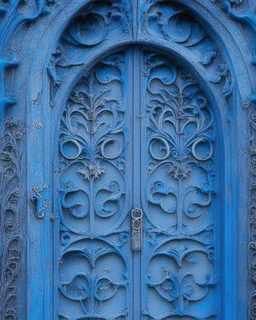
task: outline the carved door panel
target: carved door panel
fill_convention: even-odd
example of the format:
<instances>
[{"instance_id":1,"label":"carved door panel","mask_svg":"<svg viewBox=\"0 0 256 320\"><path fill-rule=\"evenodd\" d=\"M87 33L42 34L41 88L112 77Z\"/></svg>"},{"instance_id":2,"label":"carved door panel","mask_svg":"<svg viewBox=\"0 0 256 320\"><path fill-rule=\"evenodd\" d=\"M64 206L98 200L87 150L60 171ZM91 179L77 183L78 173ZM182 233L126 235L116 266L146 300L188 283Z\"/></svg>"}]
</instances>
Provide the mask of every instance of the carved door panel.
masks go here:
<instances>
[{"instance_id":1,"label":"carved door panel","mask_svg":"<svg viewBox=\"0 0 256 320\"><path fill-rule=\"evenodd\" d=\"M0 0L0 125L2 132L0 155L0 295L0 319L35 320L232 320L256 319L255 216L255 122L256 87L254 42L256 26L254 0L40 0L16 1Z\"/></svg>"},{"instance_id":2,"label":"carved door panel","mask_svg":"<svg viewBox=\"0 0 256 320\"><path fill-rule=\"evenodd\" d=\"M59 188L60 243L59 248L59 319L218 319L221 295L218 286L218 257L219 251L216 228L218 224L219 208L216 192L216 149L213 111L202 89L188 71L172 60L158 53L135 47L106 56L90 70L84 73L73 88L61 119L59 139L59 171L60 175Z\"/></svg>"}]
</instances>

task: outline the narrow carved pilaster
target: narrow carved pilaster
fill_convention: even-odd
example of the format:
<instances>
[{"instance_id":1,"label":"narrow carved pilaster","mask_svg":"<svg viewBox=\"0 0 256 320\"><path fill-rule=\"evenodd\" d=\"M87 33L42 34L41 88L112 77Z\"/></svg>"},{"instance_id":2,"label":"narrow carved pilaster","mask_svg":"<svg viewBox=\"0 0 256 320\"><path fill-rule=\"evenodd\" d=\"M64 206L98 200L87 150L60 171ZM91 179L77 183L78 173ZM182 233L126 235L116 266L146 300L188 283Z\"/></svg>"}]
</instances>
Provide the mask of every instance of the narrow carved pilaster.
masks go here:
<instances>
[{"instance_id":1,"label":"narrow carved pilaster","mask_svg":"<svg viewBox=\"0 0 256 320\"><path fill-rule=\"evenodd\" d=\"M0 302L1 308L0 315L0 319L5 320L14 319L18 319L16 290L17 292L17 281L20 269L20 263L22 236L21 231L20 200L20 169L22 145L22 141L23 129L21 124L16 121L5 120L1 144L0 145L0 222L1 220L0 229L1 244L0 247Z\"/></svg>"}]
</instances>

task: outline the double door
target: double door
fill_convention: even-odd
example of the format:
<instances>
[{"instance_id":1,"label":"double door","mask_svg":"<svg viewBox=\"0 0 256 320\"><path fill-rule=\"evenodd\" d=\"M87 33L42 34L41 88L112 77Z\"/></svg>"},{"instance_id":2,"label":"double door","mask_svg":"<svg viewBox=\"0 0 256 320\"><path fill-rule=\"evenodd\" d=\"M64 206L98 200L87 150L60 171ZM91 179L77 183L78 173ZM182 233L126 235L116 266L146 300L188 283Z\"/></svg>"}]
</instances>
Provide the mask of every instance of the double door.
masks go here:
<instances>
[{"instance_id":1,"label":"double door","mask_svg":"<svg viewBox=\"0 0 256 320\"><path fill-rule=\"evenodd\" d=\"M205 94L195 78L176 61L160 52L137 46L122 49L103 58L83 74L70 93L59 124L58 157L54 156L55 165L59 173L55 182L57 209L57 231L53 242L56 308L60 320L96 319L117 320L137 320L220 319L221 283L220 248L220 207L218 170L222 160L217 156L219 145L216 140L214 112Z\"/></svg>"}]
</instances>

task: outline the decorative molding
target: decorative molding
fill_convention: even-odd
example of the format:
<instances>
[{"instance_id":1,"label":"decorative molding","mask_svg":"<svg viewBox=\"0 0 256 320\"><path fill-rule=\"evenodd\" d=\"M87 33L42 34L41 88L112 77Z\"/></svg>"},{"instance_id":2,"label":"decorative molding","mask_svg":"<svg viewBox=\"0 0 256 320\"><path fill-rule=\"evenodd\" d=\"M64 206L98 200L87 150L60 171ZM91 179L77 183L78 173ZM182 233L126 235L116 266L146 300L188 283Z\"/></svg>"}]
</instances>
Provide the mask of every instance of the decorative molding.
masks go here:
<instances>
[{"instance_id":1,"label":"decorative molding","mask_svg":"<svg viewBox=\"0 0 256 320\"><path fill-rule=\"evenodd\" d=\"M153 0L144 5L143 10L144 20L142 30L145 35L152 36L156 36L170 43L174 43L179 46L205 68L209 78L209 82L214 83L219 85L224 96L227 98L232 95L233 89L233 83L229 65L221 51L219 50L218 45L212 38L207 29L200 21L196 19L186 7L181 6L167 2L163 2L158 0ZM183 28L179 28L182 24Z\"/></svg>"},{"instance_id":2,"label":"decorative molding","mask_svg":"<svg viewBox=\"0 0 256 320\"><path fill-rule=\"evenodd\" d=\"M223 0L225 1L221 0L210 0L211 2L216 4L220 6L221 7L223 7L223 4L225 4L225 2L229 3L231 7L235 7L239 6L244 3L245 3L245 0Z\"/></svg>"},{"instance_id":3,"label":"decorative molding","mask_svg":"<svg viewBox=\"0 0 256 320\"><path fill-rule=\"evenodd\" d=\"M251 105L252 109L250 113L250 148L249 146L250 154L250 194L249 219L250 223L249 228L249 252L248 257L249 275L251 284L249 290L248 318L248 319L252 320L256 320L256 110L255 106L256 100L256 95L254 89L251 95L247 100L243 101L242 106L244 109L248 109ZM254 12L250 10L242 14L236 14L233 9L232 1L226 0L222 0L222 8L226 11L230 18L243 24L248 27L252 33L256 38L256 16ZM253 43L253 54L252 65L256 65L256 47ZM244 2L246 1L240 1L238 5Z\"/></svg>"},{"instance_id":4,"label":"decorative molding","mask_svg":"<svg viewBox=\"0 0 256 320\"><path fill-rule=\"evenodd\" d=\"M256 111L254 107L250 115L250 126L251 130L250 147L251 162L250 179L250 213L249 211L250 217L250 233L249 237L250 241L249 250L249 273L251 281L250 297L249 306L249 319L254 320L256 319Z\"/></svg>"},{"instance_id":5,"label":"decorative molding","mask_svg":"<svg viewBox=\"0 0 256 320\"><path fill-rule=\"evenodd\" d=\"M238 5L241 4L245 2L244 0L230 1L232 0L222 0L222 5L223 10L225 10L228 16L235 21L239 22L247 26L254 36L255 38L256 36L256 16L254 11L250 10L246 11L247 12L237 14L234 10L233 11L236 2L238 2L237 6ZM253 51L253 55L252 64L256 66L256 46L254 43L252 46Z\"/></svg>"},{"instance_id":6,"label":"decorative molding","mask_svg":"<svg viewBox=\"0 0 256 320\"><path fill-rule=\"evenodd\" d=\"M0 264L0 318L4 320L14 319L18 319L17 302L17 283L20 267L20 263L22 239L20 207L20 188L21 168L20 168L22 153L22 144L23 128L22 124L16 121L9 120L5 120L3 135L1 142L0 159L0 201L1 205L0 210L0 226L1 246L0 250L1 255Z\"/></svg>"},{"instance_id":7,"label":"decorative molding","mask_svg":"<svg viewBox=\"0 0 256 320\"><path fill-rule=\"evenodd\" d=\"M34 11L24 14L20 8L25 6L29 8L30 4L28 0L28 2L20 0L14 1L10 1L0 0L0 122L4 117L4 110L6 106L12 105L16 103L16 100L11 96L6 96L5 90L4 75L6 69L18 67L19 63L13 56L10 60L8 50L9 44L16 32L26 23L34 21L40 17L41 15L49 13L48 7L50 7L56 2L53 0L40 0L36 1L37 7Z\"/></svg>"}]
</instances>

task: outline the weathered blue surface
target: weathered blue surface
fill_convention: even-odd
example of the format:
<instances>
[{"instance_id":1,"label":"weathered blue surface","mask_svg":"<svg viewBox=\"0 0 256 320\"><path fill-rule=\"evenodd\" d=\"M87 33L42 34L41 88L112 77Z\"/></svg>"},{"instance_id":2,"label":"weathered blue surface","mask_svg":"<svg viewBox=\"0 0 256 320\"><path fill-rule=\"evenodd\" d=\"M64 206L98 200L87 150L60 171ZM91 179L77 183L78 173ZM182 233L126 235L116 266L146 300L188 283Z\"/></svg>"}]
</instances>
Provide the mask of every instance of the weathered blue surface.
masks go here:
<instances>
[{"instance_id":1,"label":"weathered blue surface","mask_svg":"<svg viewBox=\"0 0 256 320\"><path fill-rule=\"evenodd\" d=\"M220 314L221 282L219 263L220 259L219 236L220 207L218 193L218 161L215 149L221 148L214 129L215 123L212 107L195 79L185 70L164 56L135 47L106 57L81 78L73 89L61 120L59 146L60 153L59 168L60 177L59 196L60 234L61 242L59 253L61 261L60 268L59 298L61 319L88 317L109 319L128 318L161 319L172 316L199 318L213 318ZM138 220L131 233L131 211L132 207L143 208L144 224ZM141 299L141 305L133 309L133 302ZM142 254L131 252L131 246ZM136 232L136 227L143 230L142 234Z\"/></svg>"},{"instance_id":2,"label":"weathered blue surface","mask_svg":"<svg viewBox=\"0 0 256 320\"><path fill-rule=\"evenodd\" d=\"M69 319L143 320L196 319L256 319L255 310L255 182L255 76L254 63L255 17L252 12L255 4L249 1L196 1L121 0L117 1L52 1L2 2L0 9L2 13L0 64L0 113L13 121L6 121L1 151L0 189L2 194L1 219L1 319L14 318L32 320ZM12 175L9 181L6 169Z\"/></svg>"}]
</instances>

